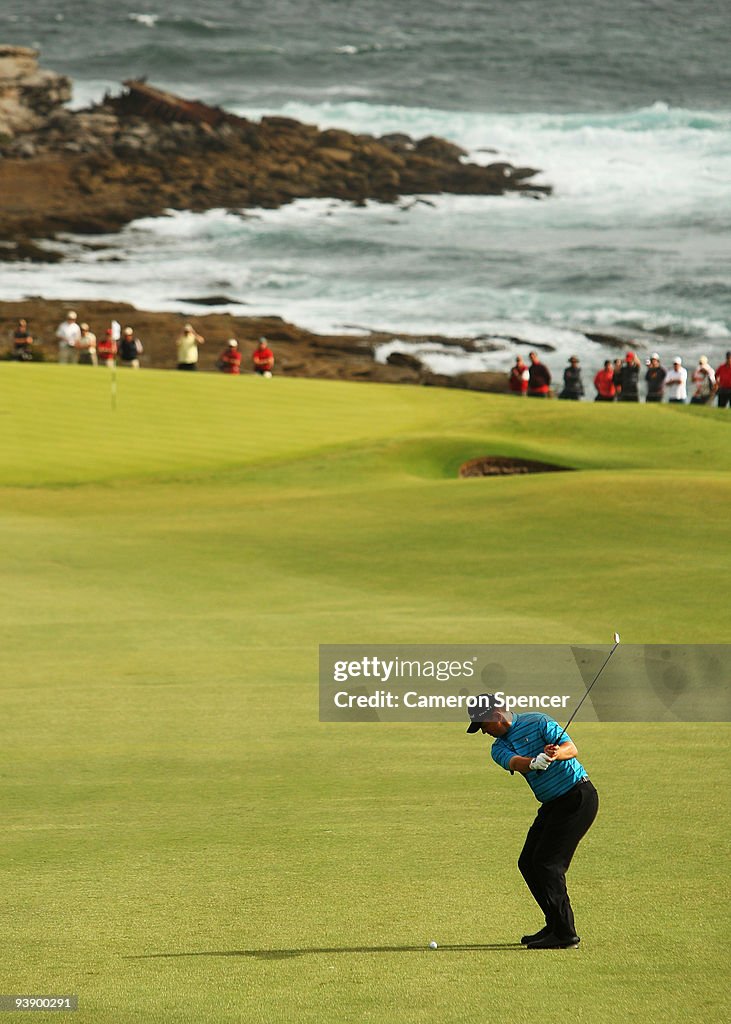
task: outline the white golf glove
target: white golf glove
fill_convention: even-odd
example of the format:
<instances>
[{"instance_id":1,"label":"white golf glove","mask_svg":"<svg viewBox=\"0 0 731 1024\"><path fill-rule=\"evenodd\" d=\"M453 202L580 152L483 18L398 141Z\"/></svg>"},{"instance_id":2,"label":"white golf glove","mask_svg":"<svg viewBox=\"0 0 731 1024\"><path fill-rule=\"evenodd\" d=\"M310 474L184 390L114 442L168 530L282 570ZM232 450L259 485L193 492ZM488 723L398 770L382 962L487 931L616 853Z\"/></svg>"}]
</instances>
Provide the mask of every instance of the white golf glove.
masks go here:
<instances>
[{"instance_id":1,"label":"white golf glove","mask_svg":"<svg viewBox=\"0 0 731 1024\"><path fill-rule=\"evenodd\" d=\"M530 770L539 771L544 771L553 763L551 758L543 752L542 752L532 759L529 766Z\"/></svg>"}]
</instances>

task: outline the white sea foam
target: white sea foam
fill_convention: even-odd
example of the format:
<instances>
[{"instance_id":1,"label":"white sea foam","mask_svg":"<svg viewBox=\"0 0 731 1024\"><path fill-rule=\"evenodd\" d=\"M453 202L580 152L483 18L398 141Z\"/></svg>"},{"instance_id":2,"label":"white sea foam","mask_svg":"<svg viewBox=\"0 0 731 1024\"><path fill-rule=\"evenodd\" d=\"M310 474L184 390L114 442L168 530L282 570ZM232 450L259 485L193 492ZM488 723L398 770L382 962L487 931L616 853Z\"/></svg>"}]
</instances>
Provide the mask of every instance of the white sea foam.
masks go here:
<instances>
[{"instance_id":1,"label":"white sea foam","mask_svg":"<svg viewBox=\"0 0 731 1024\"><path fill-rule=\"evenodd\" d=\"M154 28L159 20L161 15L154 13L144 13L130 12L128 15L128 21L135 22L148 28Z\"/></svg>"}]
</instances>

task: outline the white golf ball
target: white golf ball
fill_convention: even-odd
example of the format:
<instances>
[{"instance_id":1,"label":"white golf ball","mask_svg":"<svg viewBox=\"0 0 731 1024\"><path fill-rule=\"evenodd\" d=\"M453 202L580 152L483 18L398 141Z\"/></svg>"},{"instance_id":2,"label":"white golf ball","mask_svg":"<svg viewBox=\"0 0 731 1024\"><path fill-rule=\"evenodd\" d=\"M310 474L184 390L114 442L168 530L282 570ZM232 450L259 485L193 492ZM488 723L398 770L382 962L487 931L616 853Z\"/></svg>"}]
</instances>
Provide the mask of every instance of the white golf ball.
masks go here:
<instances>
[{"instance_id":1,"label":"white golf ball","mask_svg":"<svg viewBox=\"0 0 731 1024\"><path fill-rule=\"evenodd\" d=\"M433 949L434 950L438 948L438 945L436 941L432 940L429 944L429 948Z\"/></svg>"}]
</instances>

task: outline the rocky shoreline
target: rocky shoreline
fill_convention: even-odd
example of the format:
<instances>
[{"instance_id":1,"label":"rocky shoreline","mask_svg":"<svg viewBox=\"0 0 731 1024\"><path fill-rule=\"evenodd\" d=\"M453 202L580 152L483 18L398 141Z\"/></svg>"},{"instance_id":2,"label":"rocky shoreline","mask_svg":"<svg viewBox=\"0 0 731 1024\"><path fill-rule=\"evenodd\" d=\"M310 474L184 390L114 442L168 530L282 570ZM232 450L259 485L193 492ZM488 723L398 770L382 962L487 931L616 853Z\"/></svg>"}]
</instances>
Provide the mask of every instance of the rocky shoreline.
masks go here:
<instances>
[{"instance_id":1,"label":"rocky shoreline","mask_svg":"<svg viewBox=\"0 0 731 1024\"><path fill-rule=\"evenodd\" d=\"M409 195L447 193L497 195L515 191L535 199L550 193L550 186L533 184L537 169L498 162L483 166L468 162L462 148L436 136L415 140L405 135L357 135L338 129L323 130L285 117L264 117L258 123L154 88L143 81L126 81L124 91L82 111L70 111L64 105L72 95L69 79L37 68L37 51L19 47L0 47L0 259L54 260L59 255L43 249L37 240L51 238L59 232L111 233L138 217L159 215L168 208L200 211L215 208L277 207L299 198L334 198L361 204L370 199L390 203Z\"/></svg>"}]
</instances>

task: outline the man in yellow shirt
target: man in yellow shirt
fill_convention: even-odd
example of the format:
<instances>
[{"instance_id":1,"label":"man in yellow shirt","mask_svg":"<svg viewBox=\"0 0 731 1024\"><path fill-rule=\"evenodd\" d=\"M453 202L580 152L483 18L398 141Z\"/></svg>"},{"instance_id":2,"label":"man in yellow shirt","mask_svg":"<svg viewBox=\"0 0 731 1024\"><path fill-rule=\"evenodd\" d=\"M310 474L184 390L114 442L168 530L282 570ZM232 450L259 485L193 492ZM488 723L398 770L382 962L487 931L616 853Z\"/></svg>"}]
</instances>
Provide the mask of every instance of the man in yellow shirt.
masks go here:
<instances>
[{"instance_id":1,"label":"man in yellow shirt","mask_svg":"<svg viewBox=\"0 0 731 1024\"><path fill-rule=\"evenodd\" d=\"M205 339L195 331L191 324L186 324L181 335L176 339L177 355L177 369L185 371L193 371L197 370L199 354L198 347L205 343Z\"/></svg>"}]
</instances>

